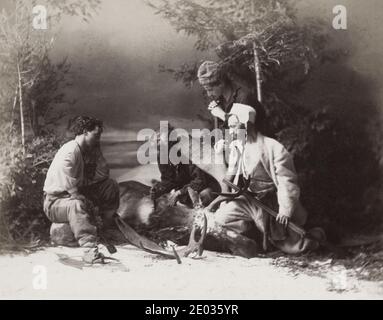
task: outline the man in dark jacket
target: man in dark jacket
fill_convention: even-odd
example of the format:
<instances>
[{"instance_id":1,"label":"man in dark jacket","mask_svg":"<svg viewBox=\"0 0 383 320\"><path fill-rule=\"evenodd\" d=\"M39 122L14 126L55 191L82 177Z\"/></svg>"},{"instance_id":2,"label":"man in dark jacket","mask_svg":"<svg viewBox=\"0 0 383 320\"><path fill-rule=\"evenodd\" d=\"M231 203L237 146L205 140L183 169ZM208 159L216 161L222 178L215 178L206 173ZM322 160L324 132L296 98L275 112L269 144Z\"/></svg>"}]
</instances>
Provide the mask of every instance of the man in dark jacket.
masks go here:
<instances>
[{"instance_id":1,"label":"man in dark jacket","mask_svg":"<svg viewBox=\"0 0 383 320\"><path fill-rule=\"evenodd\" d=\"M189 161L188 163L183 163L173 164L170 160L165 164L160 161L159 151L158 154L158 165L161 175L161 181L154 185L151 190L152 199L156 199L165 194L170 193L169 199L170 201L170 205L175 205L178 201L189 206L194 208L208 205L216 196L213 192L216 191L216 192L221 191L219 185L214 178ZM159 149L161 144L167 145L169 151L177 143L173 141L169 141L169 135L173 128L169 126L168 134L164 135L159 135L157 139L157 145Z\"/></svg>"}]
</instances>

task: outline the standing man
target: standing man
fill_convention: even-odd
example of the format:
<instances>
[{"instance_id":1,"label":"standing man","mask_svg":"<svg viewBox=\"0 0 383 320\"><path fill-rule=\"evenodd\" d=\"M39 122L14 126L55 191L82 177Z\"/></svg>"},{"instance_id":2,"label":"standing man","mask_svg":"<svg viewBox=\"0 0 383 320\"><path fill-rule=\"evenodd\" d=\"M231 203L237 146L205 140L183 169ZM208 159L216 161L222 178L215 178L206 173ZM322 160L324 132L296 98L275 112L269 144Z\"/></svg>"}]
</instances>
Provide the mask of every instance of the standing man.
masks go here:
<instances>
[{"instance_id":1,"label":"standing man","mask_svg":"<svg viewBox=\"0 0 383 320\"><path fill-rule=\"evenodd\" d=\"M52 223L69 223L75 238L80 246L93 248L97 246L97 230L95 218L97 206L104 224L111 223L112 217L119 205L119 191L117 182L109 178L109 170L100 148L100 140L103 129L103 121L87 116L77 116L70 124L74 139L64 144L57 152L48 170L44 186L44 212Z\"/></svg>"},{"instance_id":2,"label":"standing man","mask_svg":"<svg viewBox=\"0 0 383 320\"><path fill-rule=\"evenodd\" d=\"M263 107L258 101L257 96L248 87L233 80L229 72L224 72L219 64L213 61L205 61L200 66L197 74L199 82L205 90L208 97L211 101L209 104L208 109L215 119L215 129L220 129L222 130L229 129L228 118L229 120L229 113L234 104L240 104L248 106L256 111L257 114L256 123L258 130L262 131L262 125L265 113ZM226 166L229 165L227 158L230 154L230 150L227 149L227 146L224 146L222 154ZM218 144L216 140L214 147L222 150L222 146ZM224 191L228 191L228 187L223 184L222 189Z\"/></svg>"}]
</instances>

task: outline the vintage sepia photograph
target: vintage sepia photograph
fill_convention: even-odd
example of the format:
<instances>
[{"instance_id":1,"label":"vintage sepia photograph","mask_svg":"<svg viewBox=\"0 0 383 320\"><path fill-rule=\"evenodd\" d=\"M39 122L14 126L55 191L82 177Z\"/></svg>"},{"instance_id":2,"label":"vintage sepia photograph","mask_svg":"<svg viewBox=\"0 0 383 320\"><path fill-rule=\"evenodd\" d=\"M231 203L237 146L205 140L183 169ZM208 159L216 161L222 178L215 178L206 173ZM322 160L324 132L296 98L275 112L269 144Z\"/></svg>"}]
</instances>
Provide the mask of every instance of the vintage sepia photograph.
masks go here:
<instances>
[{"instance_id":1,"label":"vintage sepia photograph","mask_svg":"<svg viewBox=\"0 0 383 320\"><path fill-rule=\"evenodd\" d=\"M380 21L383 5L380 0L0 0L0 300L140 300L144 302L137 310L142 317L161 316L170 318L218 316L242 316L240 300L382 300L383 291L383 27ZM187 308L174 302L189 301Z\"/></svg>"}]
</instances>

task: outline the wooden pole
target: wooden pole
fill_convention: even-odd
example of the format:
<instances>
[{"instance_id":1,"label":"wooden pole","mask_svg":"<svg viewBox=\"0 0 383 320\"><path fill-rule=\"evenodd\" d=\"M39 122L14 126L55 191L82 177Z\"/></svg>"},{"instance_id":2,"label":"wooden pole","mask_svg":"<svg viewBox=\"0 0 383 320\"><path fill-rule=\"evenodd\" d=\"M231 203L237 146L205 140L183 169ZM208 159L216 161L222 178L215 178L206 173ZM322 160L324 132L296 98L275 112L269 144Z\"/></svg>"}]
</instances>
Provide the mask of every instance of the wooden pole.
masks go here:
<instances>
[{"instance_id":1,"label":"wooden pole","mask_svg":"<svg viewBox=\"0 0 383 320\"><path fill-rule=\"evenodd\" d=\"M19 95L19 99L20 115L21 135L22 147L24 154L25 152L25 132L24 113L23 105L22 92L22 87L21 76L19 62L18 60L17 65L18 79Z\"/></svg>"},{"instance_id":2,"label":"wooden pole","mask_svg":"<svg viewBox=\"0 0 383 320\"><path fill-rule=\"evenodd\" d=\"M254 66L256 77L256 78L257 98L260 103L262 103L262 79L260 62L256 44L255 39L253 42ZM255 0L251 1L251 7L252 15L255 16ZM254 29L254 36L255 34L255 27Z\"/></svg>"},{"instance_id":3,"label":"wooden pole","mask_svg":"<svg viewBox=\"0 0 383 320\"><path fill-rule=\"evenodd\" d=\"M254 41L253 45L254 61L254 65L256 77L257 97L259 102L262 103L262 97L263 99L262 92L262 79L260 62L255 41Z\"/></svg>"}]
</instances>

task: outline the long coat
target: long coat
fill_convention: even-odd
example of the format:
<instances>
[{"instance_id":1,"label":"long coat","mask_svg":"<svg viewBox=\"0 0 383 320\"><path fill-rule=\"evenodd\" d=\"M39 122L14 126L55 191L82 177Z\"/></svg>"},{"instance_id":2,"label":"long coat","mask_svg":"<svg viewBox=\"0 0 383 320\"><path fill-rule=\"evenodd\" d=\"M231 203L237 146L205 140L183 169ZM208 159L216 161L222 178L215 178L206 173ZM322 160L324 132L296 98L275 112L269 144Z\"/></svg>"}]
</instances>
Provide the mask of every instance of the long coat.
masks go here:
<instances>
[{"instance_id":1,"label":"long coat","mask_svg":"<svg viewBox=\"0 0 383 320\"><path fill-rule=\"evenodd\" d=\"M235 154L237 151L237 177L242 174L249 174L248 178L255 177L259 170L261 163L267 177L269 183L274 185L276 190L276 200L268 201L267 205L274 207L274 202L277 202L279 208L278 211L290 217L292 222L300 226L304 225L307 219L307 212L303 207L299 199L300 191L296 172L291 154L277 141L258 133L254 147L249 154L243 153L244 152L239 145L233 144L231 161L235 161ZM287 253L298 253L303 252L314 245L310 239L301 239L299 235L284 227L273 219L266 219L268 216L252 199L250 195L245 194L233 200L222 204L215 214L216 221L221 225L226 226L240 233L245 232L246 228L246 221L254 221L256 226L264 235L264 248L266 251L265 242L268 238L274 246ZM246 172L243 168L243 161L248 156L248 163L252 164L255 169L252 173ZM247 142L247 144L252 144L252 142Z\"/></svg>"},{"instance_id":2,"label":"long coat","mask_svg":"<svg viewBox=\"0 0 383 320\"><path fill-rule=\"evenodd\" d=\"M270 138L258 133L256 143L256 151L250 155L250 162L256 162L260 161L268 176L270 177L276 188L277 199L279 207L279 212L291 218L291 220L299 225L305 224L307 217L307 212L303 207L299 199L300 195L300 188L298 184L298 180L292 156L283 145L274 139ZM234 170L236 175L236 180L238 180L240 175L243 174L243 165L239 165L239 161L245 161L242 157L243 149L240 145L233 143L231 150L229 170ZM252 144L250 141L245 144Z\"/></svg>"}]
</instances>

